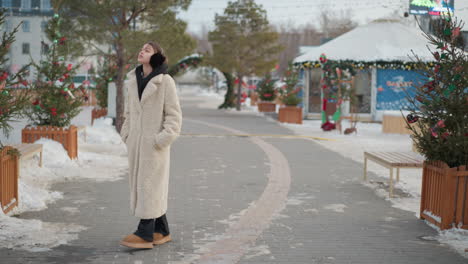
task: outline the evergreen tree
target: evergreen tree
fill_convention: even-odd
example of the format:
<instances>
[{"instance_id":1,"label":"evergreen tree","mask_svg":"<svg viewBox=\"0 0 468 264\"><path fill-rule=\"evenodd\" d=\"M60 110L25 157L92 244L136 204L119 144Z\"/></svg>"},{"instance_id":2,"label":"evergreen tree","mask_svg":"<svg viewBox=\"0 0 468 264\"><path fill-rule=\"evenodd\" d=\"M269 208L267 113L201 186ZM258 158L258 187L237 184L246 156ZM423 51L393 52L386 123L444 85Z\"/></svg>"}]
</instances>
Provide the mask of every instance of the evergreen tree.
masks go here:
<instances>
[{"instance_id":1,"label":"evergreen tree","mask_svg":"<svg viewBox=\"0 0 468 264\"><path fill-rule=\"evenodd\" d=\"M278 33L272 30L267 17L266 12L261 5L257 5L254 0L239 0L229 2L222 15L216 15L215 20L215 30L209 32L209 39L213 46L213 54L207 59L208 63L224 72L232 73L236 79L241 80L245 77L253 74L262 75L266 72L268 72L276 65L278 55L283 48L278 44ZM236 108L240 111L241 95L241 82L239 82L237 89L237 97ZM231 96L229 88L226 96Z\"/></svg>"},{"instance_id":2,"label":"evergreen tree","mask_svg":"<svg viewBox=\"0 0 468 264\"><path fill-rule=\"evenodd\" d=\"M116 127L119 132L123 121L124 101L123 90L124 80L130 65L136 64L136 57L143 44L148 41L156 41L160 43L170 63L178 60L192 53L196 46L196 42L186 33L187 23L176 16L179 12L189 7L191 0L167 0L149 1L145 0L123 1L119 0L93 1L58 0L54 4L61 4L60 12L67 19L69 23L75 25L69 29L80 43L84 43L87 51L86 55L101 55L106 54L106 48L111 46L114 62L117 68L114 80L117 89L116 104Z\"/></svg>"},{"instance_id":3,"label":"evergreen tree","mask_svg":"<svg viewBox=\"0 0 468 264\"><path fill-rule=\"evenodd\" d=\"M233 75L229 72L224 71L222 72L226 80L227 90L225 95L224 102L217 108L219 109L223 109L232 108L236 106L236 101L235 103L236 98L234 92L234 79Z\"/></svg>"},{"instance_id":4,"label":"evergreen tree","mask_svg":"<svg viewBox=\"0 0 468 264\"><path fill-rule=\"evenodd\" d=\"M259 95L260 100L263 101L267 101L269 102L274 101L277 95L277 92L275 86L275 82L277 81L272 80L271 75L269 73L265 75L265 77L258 83L257 87L257 91Z\"/></svg>"},{"instance_id":5,"label":"evergreen tree","mask_svg":"<svg viewBox=\"0 0 468 264\"><path fill-rule=\"evenodd\" d=\"M48 37L51 42L51 46L45 58L39 64L33 63L34 67L37 71L36 81L30 86L35 96L31 105L28 110L28 116L33 125L42 126L51 126L64 127L69 126L72 119L79 114L83 99L87 100L86 94L82 86L78 87L74 86L73 79L77 66L73 67L73 65L66 62L70 58L69 49L69 40L66 35L62 34L64 30L61 24L61 19L59 15L55 14L48 23L46 31Z\"/></svg>"},{"instance_id":6,"label":"evergreen tree","mask_svg":"<svg viewBox=\"0 0 468 264\"><path fill-rule=\"evenodd\" d=\"M108 53L106 57L105 55L102 60L99 60L98 71L95 77L96 89L96 96L98 104L101 108L107 108L108 98L108 89L109 83L113 81L116 75L117 71L117 66L113 62L112 55Z\"/></svg>"},{"instance_id":7,"label":"evergreen tree","mask_svg":"<svg viewBox=\"0 0 468 264\"><path fill-rule=\"evenodd\" d=\"M408 110L412 113L407 115L406 119L411 130L418 150L430 161L436 160L445 162L451 167L463 165L468 165L468 60L467 53L456 47L456 42L464 23L448 16L444 19L439 21L434 28L434 35L425 34L428 40L434 47L432 50L435 62L433 67L427 67L425 62L416 57L421 67L426 69L421 73L429 79L424 85L417 86L414 95L406 94L411 106ZM410 126L411 122L415 124Z\"/></svg>"},{"instance_id":8,"label":"evergreen tree","mask_svg":"<svg viewBox=\"0 0 468 264\"><path fill-rule=\"evenodd\" d=\"M15 40L15 35L21 23L10 32L4 31L0 41L1 41L0 46L0 127L4 135L8 137L12 127L10 123L24 116L24 108L29 104L29 100L27 90L19 88L17 87L27 85L27 83L24 79L24 76L27 71L28 65L24 67L14 74L10 73L7 66L8 60L7 56L11 45ZM0 9L0 26L3 28L5 24L6 14L5 16L6 9ZM0 141L0 151L4 146Z\"/></svg>"},{"instance_id":9,"label":"evergreen tree","mask_svg":"<svg viewBox=\"0 0 468 264\"><path fill-rule=\"evenodd\" d=\"M297 94L300 90L301 89L297 87L297 85L299 81L299 73L298 69L291 64L289 64L288 68L285 73L283 80L285 83L284 87L283 87L279 90L281 95L281 100L285 105L292 106L297 106L302 100Z\"/></svg>"}]
</instances>

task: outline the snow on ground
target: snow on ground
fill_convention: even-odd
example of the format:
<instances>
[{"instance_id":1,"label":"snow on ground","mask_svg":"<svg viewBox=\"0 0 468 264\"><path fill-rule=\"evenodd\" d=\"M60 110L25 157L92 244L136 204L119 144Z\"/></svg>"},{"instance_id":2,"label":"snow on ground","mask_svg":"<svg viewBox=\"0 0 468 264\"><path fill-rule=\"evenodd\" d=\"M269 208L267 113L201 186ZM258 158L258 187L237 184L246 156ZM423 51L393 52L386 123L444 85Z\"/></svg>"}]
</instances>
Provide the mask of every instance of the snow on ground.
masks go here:
<instances>
[{"instance_id":1,"label":"snow on ground","mask_svg":"<svg viewBox=\"0 0 468 264\"><path fill-rule=\"evenodd\" d=\"M34 252L45 251L78 238L78 232L85 230L86 228L82 226L74 224L56 223L49 223L34 219L22 219L14 217L5 216L0 209L0 247L30 251Z\"/></svg>"},{"instance_id":2,"label":"snow on ground","mask_svg":"<svg viewBox=\"0 0 468 264\"><path fill-rule=\"evenodd\" d=\"M39 159L38 155L29 160L21 161L19 185L19 206L10 212L7 216L2 213L0 215L0 247L38 251L48 250L52 248L78 238L78 233L87 227L68 223L49 223L34 219L23 219L12 216L28 211L36 211L46 209L47 205L65 197L61 193L50 189L54 183L75 180L113 181L118 180L125 176L128 169L128 163L126 155L126 149L110 119L101 118L94 121L94 126L87 126L79 135L79 148L78 159L70 160L67 153L61 144L55 141L47 139L40 139L34 143L43 144L43 168L38 166ZM90 124L90 110L86 108L75 120L77 125ZM78 213L75 208L62 208L68 212ZM16 130L11 134L18 134ZM24 127L20 125L19 130Z\"/></svg>"}]
</instances>

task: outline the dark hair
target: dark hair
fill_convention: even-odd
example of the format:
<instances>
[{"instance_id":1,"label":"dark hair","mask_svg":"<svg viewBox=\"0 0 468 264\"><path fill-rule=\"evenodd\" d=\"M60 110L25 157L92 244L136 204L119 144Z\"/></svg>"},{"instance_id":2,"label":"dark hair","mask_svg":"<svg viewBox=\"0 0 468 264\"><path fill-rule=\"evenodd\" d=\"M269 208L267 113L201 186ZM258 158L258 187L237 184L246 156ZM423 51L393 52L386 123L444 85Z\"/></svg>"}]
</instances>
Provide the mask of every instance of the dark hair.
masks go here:
<instances>
[{"instance_id":1,"label":"dark hair","mask_svg":"<svg viewBox=\"0 0 468 264\"><path fill-rule=\"evenodd\" d=\"M168 59L159 43L152 41L150 41L145 44L149 44L152 47L155 52L155 53L159 53L165 57L165 59L164 63L167 63L168 61Z\"/></svg>"}]
</instances>

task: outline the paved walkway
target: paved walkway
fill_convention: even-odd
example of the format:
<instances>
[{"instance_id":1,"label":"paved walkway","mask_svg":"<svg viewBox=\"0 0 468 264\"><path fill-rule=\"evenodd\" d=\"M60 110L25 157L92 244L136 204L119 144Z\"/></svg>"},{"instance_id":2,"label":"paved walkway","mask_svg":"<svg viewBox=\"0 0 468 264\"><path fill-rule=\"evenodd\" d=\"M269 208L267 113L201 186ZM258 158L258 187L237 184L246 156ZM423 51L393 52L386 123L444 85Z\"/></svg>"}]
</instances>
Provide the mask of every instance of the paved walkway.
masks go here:
<instances>
[{"instance_id":1,"label":"paved walkway","mask_svg":"<svg viewBox=\"0 0 468 264\"><path fill-rule=\"evenodd\" d=\"M37 218L48 222L75 223L89 228L79 233L79 239L47 252L30 253L25 251L0 249L1 263L252 263L354 263L358 264L395 263L467 263L467 261L446 246L422 238L435 235L435 231L411 213L392 208L390 203L377 197L373 191L360 183L362 166L322 147L308 139L256 138L222 136L229 134L293 134L289 130L260 116L197 108L198 100L183 100L184 121L183 133L197 136L183 136L173 145L168 218L173 238L173 242L148 250L129 250L119 246L118 241L136 227L137 219L129 216L127 180L100 183L86 181L57 184L54 188L63 192L65 198L50 206L47 210L22 214L21 218ZM78 207L80 214L64 214L62 207Z\"/></svg>"}]
</instances>

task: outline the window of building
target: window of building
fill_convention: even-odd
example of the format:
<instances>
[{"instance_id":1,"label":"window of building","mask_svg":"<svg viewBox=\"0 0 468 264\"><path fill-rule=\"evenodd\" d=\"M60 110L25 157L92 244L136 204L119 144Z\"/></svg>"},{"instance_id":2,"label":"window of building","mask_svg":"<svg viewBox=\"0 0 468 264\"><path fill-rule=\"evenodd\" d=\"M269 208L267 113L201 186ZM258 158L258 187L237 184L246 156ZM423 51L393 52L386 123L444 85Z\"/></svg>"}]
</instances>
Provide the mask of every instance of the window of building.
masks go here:
<instances>
[{"instance_id":1,"label":"window of building","mask_svg":"<svg viewBox=\"0 0 468 264\"><path fill-rule=\"evenodd\" d=\"M11 8L12 6L12 1L10 0L3 0L2 3L2 7L7 8Z\"/></svg>"},{"instance_id":2,"label":"window of building","mask_svg":"<svg viewBox=\"0 0 468 264\"><path fill-rule=\"evenodd\" d=\"M21 9L26 10L30 10L31 8L31 0L22 0L21 3Z\"/></svg>"},{"instance_id":3,"label":"window of building","mask_svg":"<svg viewBox=\"0 0 468 264\"><path fill-rule=\"evenodd\" d=\"M30 44L28 43L23 43L22 46L22 54L30 54Z\"/></svg>"},{"instance_id":4,"label":"window of building","mask_svg":"<svg viewBox=\"0 0 468 264\"><path fill-rule=\"evenodd\" d=\"M47 28L47 23L48 25L47 21L42 21L41 24L41 28L42 32L45 32Z\"/></svg>"},{"instance_id":5,"label":"window of building","mask_svg":"<svg viewBox=\"0 0 468 264\"><path fill-rule=\"evenodd\" d=\"M50 0L42 0L41 3L41 9L44 10L50 10L51 8L51 4Z\"/></svg>"},{"instance_id":6,"label":"window of building","mask_svg":"<svg viewBox=\"0 0 468 264\"><path fill-rule=\"evenodd\" d=\"M23 32L30 32L30 22L28 20L24 20L22 26Z\"/></svg>"},{"instance_id":7,"label":"window of building","mask_svg":"<svg viewBox=\"0 0 468 264\"><path fill-rule=\"evenodd\" d=\"M37 10L41 7L41 0L31 0L31 8Z\"/></svg>"}]
</instances>

